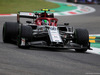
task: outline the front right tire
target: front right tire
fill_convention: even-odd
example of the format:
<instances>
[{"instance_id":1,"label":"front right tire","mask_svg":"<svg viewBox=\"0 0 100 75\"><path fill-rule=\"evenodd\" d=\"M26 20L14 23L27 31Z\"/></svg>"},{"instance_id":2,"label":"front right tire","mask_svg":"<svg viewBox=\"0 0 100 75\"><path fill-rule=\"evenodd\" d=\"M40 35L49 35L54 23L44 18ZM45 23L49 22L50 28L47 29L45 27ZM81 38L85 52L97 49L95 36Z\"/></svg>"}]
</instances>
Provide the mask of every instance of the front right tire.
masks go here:
<instances>
[{"instance_id":1,"label":"front right tire","mask_svg":"<svg viewBox=\"0 0 100 75\"><path fill-rule=\"evenodd\" d=\"M13 40L17 40L18 32L19 24L16 22L5 22L3 26L3 30L2 34L3 38L2 36L3 40L4 43L9 43L13 41Z\"/></svg>"}]
</instances>

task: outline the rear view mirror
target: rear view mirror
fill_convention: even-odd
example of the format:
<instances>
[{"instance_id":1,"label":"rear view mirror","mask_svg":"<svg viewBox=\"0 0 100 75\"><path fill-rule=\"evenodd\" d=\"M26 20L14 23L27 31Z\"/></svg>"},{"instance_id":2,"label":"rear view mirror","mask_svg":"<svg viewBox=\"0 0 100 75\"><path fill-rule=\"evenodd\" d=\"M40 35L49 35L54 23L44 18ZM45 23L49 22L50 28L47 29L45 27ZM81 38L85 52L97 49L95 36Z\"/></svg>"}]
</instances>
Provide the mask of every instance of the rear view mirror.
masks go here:
<instances>
[{"instance_id":1,"label":"rear view mirror","mask_svg":"<svg viewBox=\"0 0 100 75\"><path fill-rule=\"evenodd\" d=\"M26 21L26 23L33 23L30 21Z\"/></svg>"},{"instance_id":2,"label":"rear view mirror","mask_svg":"<svg viewBox=\"0 0 100 75\"><path fill-rule=\"evenodd\" d=\"M64 25L68 26L70 24L68 23L64 23Z\"/></svg>"}]
</instances>

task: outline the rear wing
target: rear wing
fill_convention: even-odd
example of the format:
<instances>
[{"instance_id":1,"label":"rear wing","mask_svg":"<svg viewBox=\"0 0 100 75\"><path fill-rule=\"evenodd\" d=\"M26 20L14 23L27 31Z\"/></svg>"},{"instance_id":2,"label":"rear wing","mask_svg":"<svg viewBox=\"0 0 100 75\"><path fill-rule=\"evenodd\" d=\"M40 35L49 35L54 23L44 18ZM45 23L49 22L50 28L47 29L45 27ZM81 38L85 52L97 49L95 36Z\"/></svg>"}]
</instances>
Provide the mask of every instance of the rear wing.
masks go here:
<instances>
[{"instance_id":1,"label":"rear wing","mask_svg":"<svg viewBox=\"0 0 100 75\"><path fill-rule=\"evenodd\" d=\"M36 19L37 18L35 14L36 13L28 12L19 12L17 15L17 22L20 23L20 18L27 18Z\"/></svg>"}]
</instances>

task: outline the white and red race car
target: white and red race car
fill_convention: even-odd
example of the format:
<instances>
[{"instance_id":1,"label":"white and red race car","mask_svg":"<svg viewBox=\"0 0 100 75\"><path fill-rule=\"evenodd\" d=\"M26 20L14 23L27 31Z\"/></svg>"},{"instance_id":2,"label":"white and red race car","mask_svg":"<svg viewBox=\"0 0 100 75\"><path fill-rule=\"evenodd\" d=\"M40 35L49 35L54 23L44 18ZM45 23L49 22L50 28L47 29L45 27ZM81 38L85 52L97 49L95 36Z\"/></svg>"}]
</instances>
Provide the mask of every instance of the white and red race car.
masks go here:
<instances>
[{"instance_id":1,"label":"white and red race car","mask_svg":"<svg viewBox=\"0 0 100 75\"><path fill-rule=\"evenodd\" d=\"M87 30L85 29L77 29L73 30L73 27L71 27L67 24L69 23L64 23L64 25L58 26L57 23L58 19L53 17L55 16L53 14L49 14L45 12L50 10L46 9L43 9L44 12L42 13L35 13L23 12L19 12L19 14L17 16L17 22L5 22L4 26L3 27L3 42L6 43L16 42L19 48L30 48L31 46L36 47L40 47L55 48L59 48L74 49L79 52L85 52L88 50L86 49L91 49L90 47L89 38L89 34ZM31 21L26 21L26 23L24 24L20 22L21 17L22 18L28 18L33 20Z\"/></svg>"}]
</instances>

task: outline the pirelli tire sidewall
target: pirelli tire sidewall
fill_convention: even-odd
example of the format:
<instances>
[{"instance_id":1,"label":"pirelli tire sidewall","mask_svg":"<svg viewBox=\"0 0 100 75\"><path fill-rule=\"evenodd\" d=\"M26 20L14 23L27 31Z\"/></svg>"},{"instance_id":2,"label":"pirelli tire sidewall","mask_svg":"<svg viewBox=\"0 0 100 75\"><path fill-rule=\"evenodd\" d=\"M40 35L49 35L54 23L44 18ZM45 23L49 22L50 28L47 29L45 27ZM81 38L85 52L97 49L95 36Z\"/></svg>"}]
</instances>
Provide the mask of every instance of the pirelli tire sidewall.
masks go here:
<instances>
[{"instance_id":1,"label":"pirelli tire sidewall","mask_svg":"<svg viewBox=\"0 0 100 75\"><path fill-rule=\"evenodd\" d=\"M74 42L78 44L82 45L86 47L88 47L89 43L89 34L87 29L76 29L74 34L75 38L75 41Z\"/></svg>"},{"instance_id":2,"label":"pirelli tire sidewall","mask_svg":"<svg viewBox=\"0 0 100 75\"><path fill-rule=\"evenodd\" d=\"M31 42L32 40L32 27L30 26L19 25L19 28L18 39L17 43L19 48L29 48L29 46L28 42ZM21 46L21 39L24 38L25 38L25 46Z\"/></svg>"},{"instance_id":3,"label":"pirelli tire sidewall","mask_svg":"<svg viewBox=\"0 0 100 75\"><path fill-rule=\"evenodd\" d=\"M2 37L3 35L3 42L8 43L12 41L12 39L16 40L18 35L18 31L19 25L17 22L5 22L3 28Z\"/></svg>"}]
</instances>

